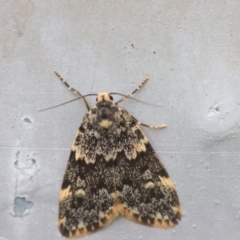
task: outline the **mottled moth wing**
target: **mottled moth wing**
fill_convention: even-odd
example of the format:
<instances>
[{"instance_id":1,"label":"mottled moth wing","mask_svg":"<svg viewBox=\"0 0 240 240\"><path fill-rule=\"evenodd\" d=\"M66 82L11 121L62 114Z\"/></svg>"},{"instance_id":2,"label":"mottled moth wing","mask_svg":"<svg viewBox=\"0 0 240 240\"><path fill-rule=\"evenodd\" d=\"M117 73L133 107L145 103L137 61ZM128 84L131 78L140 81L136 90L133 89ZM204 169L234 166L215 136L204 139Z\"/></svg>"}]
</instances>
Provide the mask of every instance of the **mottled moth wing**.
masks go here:
<instances>
[{"instance_id":1,"label":"mottled moth wing","mask_svg":"<svg viewBox=\"0 0 240 240\"><path fill-rule=\"evenodd\" d=\"M113 161L106 162L102 154L97 155L95 150L96 144L95 132L89 123L89 113L84 118L83 122L81 125L73 143L69 159L64 177L60 194L59 217L58 226L63 236L68 237L79 237L95 231L109 224L119 213L114 206L115 190L113 179Z\"/></svg>"},{"instance_id":2,"label":"mottled moth wing","mask_svg":"<svg viewBox=\"0 0 240 240\"><path fill-rule=\"evenodd\" d=\"M150 144L147 138L140 128L140 123L122 108L122 117L120 121L123 121L121 125L129 125L125 128L122 128L121 136L129 142L129 143L124 150L118 153L114 164L116 188L118 201L118 209L121 215L125 216L132 221L150 226L167 228L172 227L177 224L181 217L181 212L179 200L172 181Z\"/></svg>"},{"instance_id":3,"label":"mottled moth wing","mask_svg":"<svg viewBox=\"0 0 240 240\"><path fill-rule=\"evenodd\" d=\"M134 221L145 225L165 228L172 227L177 224L181 217L181 211L178 197L173 184L162 164L152 148L147 138L140 128L140 123L125 110L112 102L113 98L108 92L98 93L96 106L94 107L86 114L73 142L69 159L64 177L60 194L59 219L58 224L62 235L68 237L80 237L97 230L107 225L116 217L121 214Z\"/></svg>"}]
</instances>

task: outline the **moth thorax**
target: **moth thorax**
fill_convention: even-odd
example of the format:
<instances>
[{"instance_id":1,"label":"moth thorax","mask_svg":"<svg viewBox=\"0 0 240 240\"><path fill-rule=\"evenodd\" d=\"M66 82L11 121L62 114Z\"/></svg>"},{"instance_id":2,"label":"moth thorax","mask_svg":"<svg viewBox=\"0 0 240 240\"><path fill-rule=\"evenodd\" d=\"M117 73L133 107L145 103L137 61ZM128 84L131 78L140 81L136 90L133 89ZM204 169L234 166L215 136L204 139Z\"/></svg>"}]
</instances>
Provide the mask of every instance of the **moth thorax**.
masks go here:
<instances>
[{"instance_id":1,"label":"moth thorax","mask_svg":"<svg viewBox=\"0 0 240 240\"><path fill-rule=\"evenodd\" d=\"M100 126L105 128L109 128L112 126L115 119L114 115L117 110L117 107L110 101L101 101L97 103L96 107L96 123L100 125Z\"/></svg>"}]
</instances>

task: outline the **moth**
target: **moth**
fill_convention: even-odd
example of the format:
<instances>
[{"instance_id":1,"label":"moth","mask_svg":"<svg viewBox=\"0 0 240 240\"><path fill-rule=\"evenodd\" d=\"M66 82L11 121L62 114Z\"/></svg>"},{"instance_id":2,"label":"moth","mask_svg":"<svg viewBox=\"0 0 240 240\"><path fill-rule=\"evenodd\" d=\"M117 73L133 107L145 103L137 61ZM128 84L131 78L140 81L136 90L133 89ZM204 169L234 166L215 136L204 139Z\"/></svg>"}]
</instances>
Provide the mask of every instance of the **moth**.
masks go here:
<instances>
[{"instance_id":1,"label":"moth","mask_svg":"<svg viewBox=\"0 0 240 240\"><path fill-rule=\"evenodd\" d=\"M111 93L104 92L97 94L96 105L91 109L84 96L73 88L55 71L56 74L65 85L77 95L83 99L88 110L84 117L73 142L69 158L61 187L60 197L58 226L62 235L66 237L81 237L100 229L111 223L117 216L121 215L134 222L154 227L170 228L175 226L181 218L181 210L179 200L173 183L163 165L154 151L142 129L141 126L158 129L166 127L166 125L151 126L141 123L123 108L118 104L130 97L142 87L148 81L147 77L133 92L114 103Z\"/></svg>"}]
</instances>

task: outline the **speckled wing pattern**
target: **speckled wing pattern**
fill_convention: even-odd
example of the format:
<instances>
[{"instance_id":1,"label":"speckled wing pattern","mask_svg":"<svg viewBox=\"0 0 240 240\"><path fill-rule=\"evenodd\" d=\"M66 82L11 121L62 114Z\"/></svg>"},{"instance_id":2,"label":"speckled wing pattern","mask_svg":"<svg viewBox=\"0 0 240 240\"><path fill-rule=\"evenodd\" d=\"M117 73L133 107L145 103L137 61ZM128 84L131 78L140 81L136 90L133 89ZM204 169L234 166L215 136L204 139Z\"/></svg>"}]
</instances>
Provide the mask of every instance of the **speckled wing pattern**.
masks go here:
<instances>
[{"instance_id":1,"label":"speckled wing pattern","mask_svg":"<svg viewBox=\"0 0 240 240\"><path fill-rule=\"evenodd\" d=\"M147 138L140 128L140 123L125 110L112 102L111 94L105 93L99 93L97 99L97 104L84 116L83 121L74 139L69 159L64 177L60 194L60 201L58 226L63 236L68 237L80 237L104 227L113 221L118 215L122 215L133 221L150 226L168 228L175 226L181 218L181 210L179 200L172 181L150 144Z\"/></svg>"}]
</instances>

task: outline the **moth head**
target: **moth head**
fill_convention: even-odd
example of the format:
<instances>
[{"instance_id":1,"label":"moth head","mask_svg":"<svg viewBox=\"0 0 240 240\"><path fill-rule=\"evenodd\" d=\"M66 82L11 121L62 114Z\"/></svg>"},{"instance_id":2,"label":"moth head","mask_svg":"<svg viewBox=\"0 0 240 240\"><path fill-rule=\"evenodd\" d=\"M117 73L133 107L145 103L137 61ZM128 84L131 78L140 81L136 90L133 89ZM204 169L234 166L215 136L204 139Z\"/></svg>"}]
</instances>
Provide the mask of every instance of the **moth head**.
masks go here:
<instances>
[{"instance_id":1,"label":"moth head","mask_svg":"<svg viewBox=\"0 0 240 240\"><path fill-rule=\"evenodd\" d=\"M99 102L112 102L113 101L113 97L108 93L106 92L102 92L98 94L96 100L97 104Z\"/></svg>"}]
</instances>

